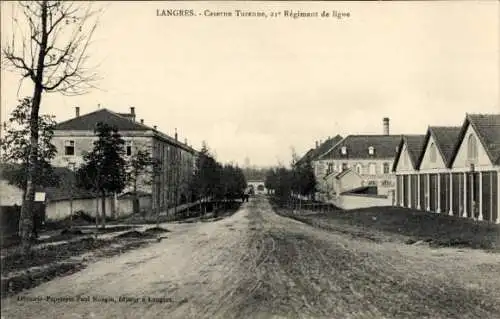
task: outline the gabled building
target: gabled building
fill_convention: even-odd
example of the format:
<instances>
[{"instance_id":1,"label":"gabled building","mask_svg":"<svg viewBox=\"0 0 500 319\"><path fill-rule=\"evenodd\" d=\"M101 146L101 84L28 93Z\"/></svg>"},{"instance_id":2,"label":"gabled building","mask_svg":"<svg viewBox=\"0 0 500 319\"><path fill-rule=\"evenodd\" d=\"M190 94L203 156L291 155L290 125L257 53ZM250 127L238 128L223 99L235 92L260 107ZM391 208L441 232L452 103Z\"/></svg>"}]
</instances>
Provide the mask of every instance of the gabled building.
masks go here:
<instances>
[{"instance_id":1,"label":"gabled building","mask_svg":"<svg viewBox=\"0 0 500 319\"><path fill-rule=\"evenodd\" d=\"M500 223L499 204L500 200L498 191L500 164L500 114L467 114L461 127L429 127L420 150L417 163L413 170L405 168L403 149L399 151L393 166L393 170L397 177L397 204L401 206L415 208L414 201L416 195L418 209ZM416 194L414 180L416 176L417 181ZM412 181L408 184L408 174Z\"/></svg>"},{"instance_id":2,"label":"gabled building","mask_svg":"<svg viewBox=\"0 0 500 319\"><path fill-rule=\"evenodd\" d=\"M173 138L157 130L156 126L151 127L144 124L144 120L136 121L135 107L130 107L130 113L117 113L105 108L101 108L88 114L80 115L80 110L78 106L75 110L75 117L66 121L57 124L55 128L53 142L57 150L57 155L51 163L55 166L76 168L83 163L83 155L93 149L93 143L97 138L94 132L96 123L103 122L116 127L125 142L125 156L131 156L139 150L148 150L160 163L158 173L153 176L146 176L139 184L139 191L152 194L153 209L163 210L174 205L189 201L191 197L188 190L188 186L196 161L197 151L185 143L178 142L177 132ZM147 184L146 179L153 182Z\"/></svg>"},{"instance_id":3,"label":"gabled building","mask_svg":"<svg viewBox=\"0 0 500 319\"><path fill-rule=\"evenodd\" d=\"M448 213L449 211L448 202L446 195L449 191L450 185L448 164L452 155L454 145L460 131L460 127L434 127L432 126L428 128L418 161L420 197L419 200L420 208L429 211L433 211L439 213L442 211Z\"/></svg>"},{"instance_id":4,"label":"gabled building","mask_svg":"<svg viewBox=\"0 0 500 319\"><path fill-rule=\"evenodd\" d=\"M317 183L317 188L321 194L328 191L325 188L324 178L326 175L325 163L321 160L319 160L319 157L330 149L336 144L342 140L342 138L339 134L333 137L329 137L326 141L316 141L315 148L310 149L301 159L294 164L297 165L301 165L305 163L309 163L312 167L314 172Z\"/></svg>"},{"instance_id":5,"label":"gabled building","mask_svg":"<svg viewBox=\"0 0 500 319\"><path fill-rule=\"evenodd\" d=\"M396 175L396 198L395 202L400 206L408 207L416 209L421 207L418 196L418 161L421 149L426 135L403 135L397 148L398 150L393 165L392 170Z\"/></svg>"},{"instance_id":6,"label":"gabled building","mask_svg":"<svg viewBox=\"0 0 500 319\"><path fill-rule=\"evenodd\" d=\"M481 220L485 220L500 223L499 201L500 165L500 114L467 114L453 149L448 165L452 173L451 179L453 187L450 191L451 207L454 214L458 213L464 217L476 217Z\"/></svg>"},{"instance_id":7,"label":"gabled building","mask_svg":"<svg viewBox=\"0 0 500 319\"><path fill-rule=\"evenodd\" d=\"M322 177L320 174L318 179L332 173L346 171L344 170L351 169L361 176L363 181L361 185L352 185L352 188L364 186L376 186L379 195L389 195L395 188L395 176L391 174L391 166L396 155L397 147L401 139L401 135L389 135L389 119L384 117L384 135L350 135L344 138L327 152L320 156L316 161L322 161L324 170Z\"/></svg>"}]
</instances>

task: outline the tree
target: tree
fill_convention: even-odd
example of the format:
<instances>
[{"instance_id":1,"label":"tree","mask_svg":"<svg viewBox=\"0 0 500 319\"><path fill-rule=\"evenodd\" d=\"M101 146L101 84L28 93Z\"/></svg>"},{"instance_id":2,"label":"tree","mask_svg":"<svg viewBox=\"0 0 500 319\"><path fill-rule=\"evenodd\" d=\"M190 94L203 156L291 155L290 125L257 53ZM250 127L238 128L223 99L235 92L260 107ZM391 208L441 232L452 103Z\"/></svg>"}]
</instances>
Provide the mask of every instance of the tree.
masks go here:
<instances>
[{"instance_id":1,"label":"tree","mask_svg":"<svg viewBox=\"0 0 500 319\"><path fill-rule=\"evenodd\" d=\"M11 164L10 169L4 172L4 176L10 184L14 185L21 189L25 194L27 185L27 170L29 158L30 146L30 110L31 100L28 96L20 100L16 108L12 111L8 121L4 126L5 134L0 141L2 153L1 158L3 163ZM33 177L33 184L37 187L58 186L59 178L55 173L50 161L56 156L56 148L52 143L52 139L56 123L53 115L41 115L38 120L39 137L38 144L38 157L36 163L36 173Z\"/></svg>"},{"instance_id":2,"label":"tree","mask_svg":"<svg viewBox=\"0 0 500 319\"><path fill-rule=\"evenodd\" d=\"M292 190L296 193L303 196L311 196L315 193L316 189L316 180L312 166L310 162L305 162L301 164L293 166L293 175L294 177Z\"/></svg>"},{"instance_id":3,"label":"tree","mask_svg":"<svg viewBox=\"0 0 500 319\"><path fill-rule=\"evenodd\" d=\"M127 179L126 162L124 158L124 141L121 137L116 128L104 123L100 122L96 124L95 134L99 137L94 143L94 147L92 151L84 155L85 163L77 171L77 185L85 189L93 191L101 195L102 201L101 200L102 210L101 222L103 229L105 226L106 211L105 200L107 195L122 192L126 185Z\"/></svg>"},{"instance_id":4,"label":"tree","mask_svg":"<svg viewBox=\"0 0 500 319\"><path fill-rule=\"evenodd\" d=\"M27 165L26 189L21 212L20 230L24 252L29 250L31 243L30 239L33 231L32 214L35 189L35 179L39 168L36 164L39 157L38 153L39 125L39 114L43 92L58 92L68 95L75 95L82 94L94 86L96 75L88 65L87 50L98 21L92 21L98 11L91 11L90 6L80 6L70 2L56 1L28 1L17 4L21 14L12 14L12 33L2 45L2 67L21 74L20 86L25 79L29 79L33 87L29 121L30 125L29 158Z\"/></svg>"},{"instance_id":5,"label":"tree","mask_svg":"<svg viewBox=\"0 0 500 319\"><path fill-rule=\"evenodd\" d=\"M22 190L24 200L26 196L28 181L27 175L30 150L30 111L31 99L26 97L18 101L20 102L12 112L7 123L4 124L5 136L0 140L1 150L2 150L1 159L3 163L10 164L8 169L4 170L3 175L9 183L16 186ZM49 115L41 115L38 120L39 137L37 146L39 150L38 156L34 164L35 170L32 180L34 190L50 186L57 186L59 182L59 177L55 172L50 162L56 156L56 147L52 144L53 130L56 123L53 116ZM41 219L36 218L35 214L31 212L28 216L31 220L32 229L30 233L30 238L37 237L36 226L36 221ZM20 226L19 234L22 234Z\"/></svg>"},{"instance_id":6,"label":"tree","mask_svg":"<svg viewBox=\"0 0 500 319\"><path fill-rule=\"evenodd\" d=\"M155 169L159 164L157 160L151 156L150 151L141 149L134 154L130 157L127 163L127 184L132 187L134 195L134 199L133 208L134 213L138 213L139 209L139 201L137 193L138 187L139 182L145 185L153 185L153 173Z\"/></svg>"}]
</instances>

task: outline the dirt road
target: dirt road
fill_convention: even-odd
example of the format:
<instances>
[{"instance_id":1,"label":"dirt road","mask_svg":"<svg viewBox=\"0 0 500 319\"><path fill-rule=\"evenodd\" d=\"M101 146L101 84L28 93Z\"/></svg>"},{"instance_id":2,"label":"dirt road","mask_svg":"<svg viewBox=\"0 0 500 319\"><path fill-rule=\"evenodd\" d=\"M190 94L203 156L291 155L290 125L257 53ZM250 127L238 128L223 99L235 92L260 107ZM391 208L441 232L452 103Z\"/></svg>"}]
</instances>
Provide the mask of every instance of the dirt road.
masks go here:
<instances>
[{"instance_id":1,"label":"dirt road","mask_svg":"<svg viewBox=\"0 0 500 319\"><path fill-rule=\"evenodd\" d=\"M388 243L380 244L338 233L327 232L275 214L265 198L256 198L245 204L232 216L216 222L163 226L172 230L166 239L147 247L92 264L81 272L49 282L17 296L2 301L2 318L500 318L500 256L479 251L450 249L433 250L427 247Z\"/></svg>"}]
</instances>

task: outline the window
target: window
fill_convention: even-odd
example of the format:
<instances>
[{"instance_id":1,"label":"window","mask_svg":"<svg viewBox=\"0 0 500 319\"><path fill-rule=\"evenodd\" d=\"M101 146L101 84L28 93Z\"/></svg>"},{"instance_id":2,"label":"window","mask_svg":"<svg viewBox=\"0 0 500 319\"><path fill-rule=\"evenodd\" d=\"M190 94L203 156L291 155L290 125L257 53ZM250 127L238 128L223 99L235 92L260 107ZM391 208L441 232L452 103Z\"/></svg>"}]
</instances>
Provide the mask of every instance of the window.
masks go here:
<instances>
[{"instance_id":1,"label":"window","mask_svg":"<svg viewBox=\"0 0 500 319\"><path fill-rule=\"evenodd\" d=\"M376 164L374 163L370 163L369 166L369 174L372 175L376 175Z\"/></svg>"},{"instance_id":2,"label":"window","mask_svg":"<svg viewBox=\"0 0 500 319\"><path fill-rule=\"evenodd\" d=\"M65 155L72 156L75 154L75 142L71 140L67 141L65 141Z\"/></svg>"},{"instance_id":3,"label":"window","mask_svg":"<svg viewBox=\"0 0 500 319\"><path fill-rule=\"evenodd\" d=\"M436 147L434 143L431 143L429 150L430 154L430 161L431 163L435 163L436 161Z\"/></svg>"},{"instance_id":4,"label":"window","mask_svg":"<svg viewBox=\"0 0 500 319\"><path fill-rule=\"evenodd\" d=\"M344 171L348 169L348 164L346 163L342 163L342 171Z\"/></svg>"},{"instance_id":5,"label":"window","mask_svg":"<svg viewBox=\"0 0 500 319\"><path fill-rule=\"evenodd\" d=\"M332 171L333 173L333 163L328 163L327 174L331 173Z\"/></svg>"},{"instance_id":6,"label":"window","mask_svg":"<svg viewBox=\"0 0 500 319\"><path fill-rule=\"evenodd\" d=\"M384 163L383 166L383 173L385 174L389 174L390 172L390 167L389 163Z\"/></svg>"},{"instance_id":7,"label":"window","mask_svg":"<svg viewBox=\"0 0 500 319\"><path fill-rule=\"evenodd\" d=\"M346 146L342 146L341 150L341 154L344 155L348 154L347 153L347 147Z\"/></svg>"},{"instance_id":8,"label":"window","mask_svg":"<svg viewBox=\"0 0 500 319\"><path fill-rule=\"evenodd\" d=\"M370 155L374 155L374 147L372 146L371 145L368 149L369 156Z\"/></svg>"},{"instance_id":9,"label":"window","mask_svg":"<svg viewBox=\"0 0 500 319\"><path fill-rule=\"evenodd\" d=\"M125 146L126 150L125 148L126 154L127 156L131 156L132 154L132 145L131 141L127 141L125 142Z\"/></svg>"},{"instance_id":10,"label":"window","mask_svg":"<svg viewBox=\"0 0 500 319\"><path fill-rule=\"evenodd\" d=\"M477 149L477 145L476 138L471 134L468 139L467 150L467 157L469 160L473 160L477 159L478 153Z\"/></svg>"},{"instance_id":11,"label":"window","mask_svg":"<svg viewBox=\"0 0 500 319\"><path fill-rule=\"evenodd\" d=\"M361 164L357 164L356 167L356 172L361 175L362 173L362 166Z\"/></svg>"}]
</instances>

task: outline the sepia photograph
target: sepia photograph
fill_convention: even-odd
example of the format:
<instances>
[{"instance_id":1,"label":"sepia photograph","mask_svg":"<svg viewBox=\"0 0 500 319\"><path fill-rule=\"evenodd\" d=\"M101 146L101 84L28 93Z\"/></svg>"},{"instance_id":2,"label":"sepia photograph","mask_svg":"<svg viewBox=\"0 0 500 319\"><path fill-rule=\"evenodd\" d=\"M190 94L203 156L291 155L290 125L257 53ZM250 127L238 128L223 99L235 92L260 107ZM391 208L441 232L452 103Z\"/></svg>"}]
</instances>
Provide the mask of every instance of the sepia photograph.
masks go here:
<instances>
[{"instance_id":1,"label":"sepia photograph","mask_svg":"<svg viewBox=\"0 0 500 319\"><path fill-rule=\"evenodd\" d=\"M500 319L500 1L55 1L0 1L1 80L0 85L0 208L1 319L106 318L195 318L454 319L463 318Z\"/></svg>"}]
</instances>

